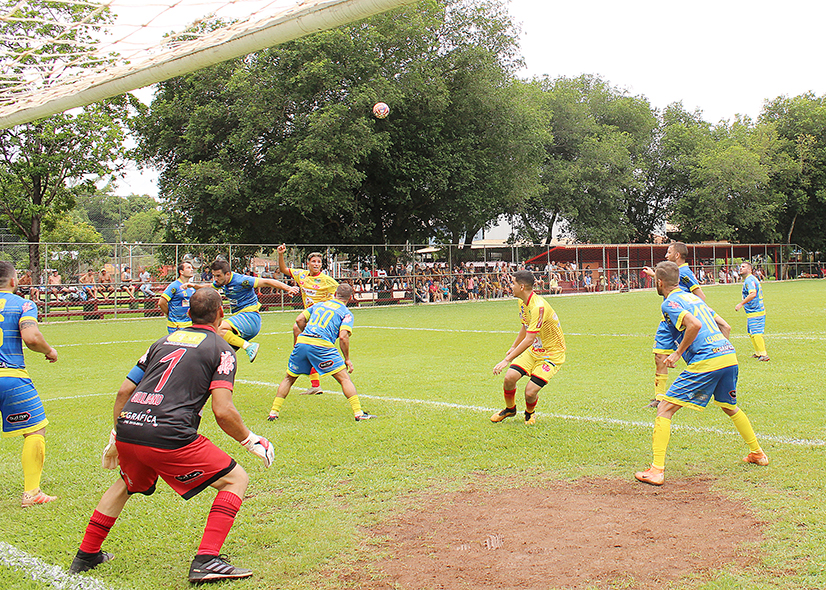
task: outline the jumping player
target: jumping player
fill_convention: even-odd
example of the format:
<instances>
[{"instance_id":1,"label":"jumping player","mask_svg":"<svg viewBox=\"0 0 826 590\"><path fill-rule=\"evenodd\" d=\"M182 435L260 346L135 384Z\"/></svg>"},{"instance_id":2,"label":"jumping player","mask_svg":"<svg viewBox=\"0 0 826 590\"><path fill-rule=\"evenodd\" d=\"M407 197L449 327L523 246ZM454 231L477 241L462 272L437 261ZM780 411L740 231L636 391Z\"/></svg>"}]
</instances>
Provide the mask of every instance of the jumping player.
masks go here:
<instances>
[{"instance_id":1,"label":"jumping player","mask_svg":"<svg viewBox=\"0 0 826 590\"><path fill-rule=\"evenodd\" d=\"M702 410L712 399L731 419L750 451L743 461L763 466L769 465L769 459L760 447L750 421L744 412L738 408L736 393L738 366L735 350L727 336L730 331L729 325L697 296L683 292L679 287L680 275L678 266L669 260L657 264L655 275L658 293L664 297L661 310L677 347L665 360L666 367L673 368L681 356L688 365L664 394L658 395L659 402L652 440L653 459L650 468L634 475L641 482L658 486L664 483L665 456L670 438L672 417L680 408L687 406Z\"/></svg>"},{"instance_id":2,"label":"jumping player","mask_svg":"<svg viewBox=\"0 0 826 590\"><path fill-rule=\"evenodd\" d=\"M333 278L322 272L323 258L321 252L311 252L307 257L307 269L299 269L289 268L285 262L284 255L287 246L283 244L277 248L278 256L279 270L286 277L291 277L300 288L304 307L306 309L317 303L328 301L335 295L338 284ZM311 386L301 395L313 395L323 393L318 373L313 368L309 375Z\"/></svg>"},{"instance_id":3,"label":"jumping player","mask_svg":"<svg viewBox=\"0 0 826 590\"><path fill-rule=\"evenodd\" d=\"M507 368L503 384L505 408L491 416L490 420L495 424L517 414L515 398L517 383L523 376L529 376L529 380L525 387L525 425L535 425L534 411L538 401L539 392L557 372L566 359L566 348L564 336L557 315L544 299L533 291L534 277L530 271L520 270L513 274L512 293L519 301L521 328L514 342L503 359L493 369L493 374L497 375Z\"/></svg>"},{"instance_id":4,"label":"jumping player","mask_svg":"<svg viewBox=\"0 0 826 590\"><path fill-rule=\"evenodd\" d=\"M255 289L262 286L268 286L286 291L291 295L298 295L299 287L289 286L279 280L256 277L233 273L227 261L218 259L210 267L213 277L212 288L221 289L229 301L231 316L224 319L219 328L220 335L235 349L244 349L251 363L258 354L259 344L250 342L261 330L260 304ZM198 289L211 285L191 283L183 286Z\"/></svg>"},{"instance_id":5,"label":"jumping player","mask_svg":"<svg viewBox=\"0 0 826 590\"><path fill-rule=\"evenodd\" d=\"M288 362L287 374L279 385L268 419L272 421L278 419L280 410L292 386L300 375L308 375L313 368L321 375L332 374L342 387L342 392L350 403L356 422L377 417L362 410L360 404L356 389L349 375L354 370L349 355L350 346L349 341L353 326L353 315L346 306L352 297L353 288L347 283L338 285L333 300L313 305L299 314L294 330L296 341ZM334 347L338 339L341 353Z\"/></svg>"},{"instance_id":6,"label":"jumping player","mask_svg":"<svg viewBox=\"0 0 826 590\"><path fill-rule=\"evenodd\" d=\"M23 436L22 464L24 475L24 488L21 504L24 508L53 501L57 497L47 495L39 489L45 457L45 428L48 423L42 403L26 369L22 347L23 343L32 351L42 353L49 362L56 363L58 356L56 350L48 344L37 325L37 308L35 303L14 294L18 282L16 270L10 262L0 261L0 327L2 338L0 346L0 411L3 421L3 437Z\"/></svg>"},{"instance_id":7,"label":"jumping player","mask_svg":"<svg viewBox=\"0 0 826 590\"><path fill-rule=\"evenodd\" d=\"M667 388L668 378L668 368L665 363L665 359L675 350L675 344L671 337L671 333L664 317L658 326L653 349L655 360L655 398L649 403L649 407L657 407L657 396L664 394ZM688 254L688 248L684 242L675 242L669 245L665 256L666 260L675 263L679 268L679 282L678 287L686 293L692 293L705 302L706 297L696 277L686 261ZM642 272L651 277L655 278L655 271L649 267L645 267Z\"/></svg>"},{"instance_id":8,"label":"jumping player","mask_svg":"<svg viewBox=\"0 0 826 590\"><path fill-rule=\"evenodd\" d=\"M747 323L747 328L754 351L752 357L765 362L770 360L766 349L764 337L766 312L763 302L762 288L758 279L753 273L753 268L750 262L745 261L740 264L740 274L744 279L742 292L743 300L735 306L735 312L742 308L746 311Z\"/></svg>"},{"instance_id":9,"label":"jumping player","mask_svg":"<svg viewBox=\"0 0 826 590\"><path fill-rule=\"evenodd\" d=\"M190 262L182 262L177 265L178 278L167 286L158 302L158 306L167 318L167 329L170 334L184 327L191 326L192 322L188 314L190 298L196 290L192 287L184 288L183 285L189 283L193 276L194 270Z\"/></svg>"},{"instance_id":10,"label":"jumping player","mask_svg":"<svg viewBox=\"0 0 826 590\"><path fill-rule=\"evenodd\" d=\"M223 317L221 297L214 289L200 289L191 299L190 314L193 324L155 342L130 372L118 391L113 410L115 426L103 456L103 466L114 470L119 462L121 476L104 494L93 513L76 556L69 569L73 573L84 572L112 559L113 555L100 549L131 494L153 495L159 476L184 499L190 499L210 486L217 490L196 555L189 570L189 581L193 583L250 577L252 570L232 566L219 554L241 505L248 483L248 474L234 459L197 432L203 408L210 397L212 410L221 429L270 466L274 456L273 445L248 430L231 400L236 370L235 354L229 345L216 334Z\"/></svg>"}]
</instances>

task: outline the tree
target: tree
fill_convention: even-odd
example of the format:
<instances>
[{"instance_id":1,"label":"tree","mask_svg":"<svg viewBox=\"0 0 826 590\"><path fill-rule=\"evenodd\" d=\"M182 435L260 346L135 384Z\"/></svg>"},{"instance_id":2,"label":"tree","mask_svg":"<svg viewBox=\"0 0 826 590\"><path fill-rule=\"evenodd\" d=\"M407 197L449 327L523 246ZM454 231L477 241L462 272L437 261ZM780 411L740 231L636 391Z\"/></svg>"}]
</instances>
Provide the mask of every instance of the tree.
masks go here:
<instances>
[{"instance_id":1,"label":"tree","mask_svg":"<svg viewBox=\"0 0 826 590\"><path fill-rule=\"evenodd\" d=\"M535 184L543 132L540 114L513 77L517 48L515 30L500 1L426 2L335 30L326 31L160 84L148 114L139 122L140 144L145 163L159 167L161 199L169 216L168 238L200 241L398 243L439 237L468 240ZM379 98L390 105L391 115L382 121L371 116L371 107Z\"/></svg>"},{"instance_id":2,"label":"tree","mask_svg":"<svg viewBox=\"0 0 826 590\"><path fill-rule=\"evenodd\" d=\"M826 251L826 98L807 93L796 97L780 97L766 103L760 117L761 122L773 125L780 140L785 164L773 172L771 180L773 190L783 196L783 203L776 218L776 224L781 233L781 239L788 244L796 243L810 250Z\"/></svg>"},{"instance_id":3,"label":"tree","mask_svg":"<svg viewBox=\"0 0 826 590\"><path fill-rule=\"evenodd\" d=\"M72 208L77 193L93 190L92 178L113 174L117 168L115 162L124 156L124 127L134 100L125 95L68 113L64 113L0 131L0 213L7 218L12 228L29 242L29 267L35 277L39 275L40 256L39 241L49 215L57 215ZM31 40L49 37L51 26L38 17L47 12L52 18L68 23L78 23L84 20L101 24L109 19L108 10L99 10L92 3L82 6L58 2L40 1L16 4L14 16L21 16L22 20L4 20L0 23L5 39L26 39L26 44L18 45L16 41L5 41L6 56L17 56L19 65L38 60L47 65L55 65L61 52L72 51L73 67L82 67L100 59L91 52L96 41L91 32L81 27L73 28L58 41L42 44L33 52L29 47ZM3 0L6 7L11 8L10 0ZM77 47L91 47L79 53Z\"/></svg>"},{"instance_id":4,"label":"tree","mask_svg":"<svg viewBox=\"0 0 826 590\"><path fill-rule=\"evenodd\" d=\"M51 260L47 263L52 267L58 269L63 276L65 282L69 282L70 278L79 274L81 264L96 265L110 256L111 252L110 247L103 243L103 237L92 225L77 218L75 214L67 213L59 216L49 224L50 228L42 234L45 242L56 244L51 250Z\"/></svg>"}]
</instances>

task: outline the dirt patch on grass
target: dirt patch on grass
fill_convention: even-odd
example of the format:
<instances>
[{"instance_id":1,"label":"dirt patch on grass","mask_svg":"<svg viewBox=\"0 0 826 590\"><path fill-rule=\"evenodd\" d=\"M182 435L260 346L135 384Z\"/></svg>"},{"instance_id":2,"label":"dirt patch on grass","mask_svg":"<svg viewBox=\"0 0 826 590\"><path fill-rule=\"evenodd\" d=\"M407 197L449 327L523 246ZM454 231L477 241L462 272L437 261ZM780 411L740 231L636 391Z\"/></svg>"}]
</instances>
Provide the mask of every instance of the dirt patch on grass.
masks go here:
<instances>
[{"instance_id":1,"label":"dirt patch on grass","mask_svg":"<svg viewBox=\"0 0 826 590\"><path fill-rule=\"evenodd\" d=\"M709 573L734 564L745 565L753 556L745 545L761 541L762 525L745 505L710 490L711 479L669 480L662 489L623 480L552 481L540 487L517 487L495 490L474 484L461 491L424 499L417 510L410 510L397 519L370 531L374 538L386 538L379 547L390 556L355 569L346 582L350 588L377 590L491 589L608 588L648 589L662 588L687 576L707 577ZM368 577L367 571L380 572Z\"/></svg>"}]
</instances>

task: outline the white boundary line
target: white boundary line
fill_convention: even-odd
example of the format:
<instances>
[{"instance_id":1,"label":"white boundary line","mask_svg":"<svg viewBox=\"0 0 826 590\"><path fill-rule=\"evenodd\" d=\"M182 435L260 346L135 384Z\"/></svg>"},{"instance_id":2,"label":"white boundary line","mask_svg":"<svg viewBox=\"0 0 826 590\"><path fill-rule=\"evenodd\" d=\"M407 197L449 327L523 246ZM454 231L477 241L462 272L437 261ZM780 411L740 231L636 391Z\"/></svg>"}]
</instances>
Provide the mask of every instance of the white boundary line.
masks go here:
<instances>
[{"instance_id":1,"label":"white boundary line","mask_svg":"<svg viewBox=\"0 0 826 590\"><path fill-rule=\"evenodd\" d=\"M110 587L95 579L69 573L59 566L49 564L38 558L30 555L6 542L0 541L0 564L9 568L20 570L26 577L38 582L46 583L60 590L110 590Z\"/></svg>"},{"instance_id":2,"label":"white boundary line","mask_svg":"<svg viewBox=\"0 0 826 590\"><path fill-rule=\"evenodd\" d=\"M580 422L585 422L608 427L613 426L651 429L654 421L648 422L633 421L599 417L566 415L562 414L549 414L537 411L537 415L557 420ZM487 413L494 412L501 408L457 404L446 402L405 398L378 396L359 394L359 398L390 402L416 404L453 409ZM757 433L758 439L794 446L806 447L811 446L826 446L826 441L819 439L806 439ZM673 425L671 429L726 436L732 436L734 432L718 428L677 425ZM237 383L277 388L279 384L268 382L240 379L236 379ZM341 393L336 391L329 392L324 393Z\"/></svg>"}]
</instances>

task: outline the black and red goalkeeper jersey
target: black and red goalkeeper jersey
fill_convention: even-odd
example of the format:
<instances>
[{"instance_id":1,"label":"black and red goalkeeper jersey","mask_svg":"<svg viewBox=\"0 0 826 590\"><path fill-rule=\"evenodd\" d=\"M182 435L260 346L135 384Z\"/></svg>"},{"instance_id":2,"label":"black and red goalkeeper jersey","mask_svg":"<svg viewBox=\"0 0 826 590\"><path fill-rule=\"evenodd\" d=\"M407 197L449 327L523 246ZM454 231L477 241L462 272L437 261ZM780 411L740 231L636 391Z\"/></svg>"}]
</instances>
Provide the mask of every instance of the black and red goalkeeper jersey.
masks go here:
<instances>
[{"instance_id":1,"label":"black and red goalkeeper jersey","mask_svg":"<svg viewBox=\"0 0 826 590\"><path fill-rule=\"evenodd\" d=\"M228 343L209 326L193 326L178 331L155 342L137 364L137 368L144 372L134 392L126 403L118 419L117 440L129 443L166 449L182 448L196 439L202 411L212 389L219 388L233 389L236 367L236 356Z\"/></svg>"}]
</instances>

